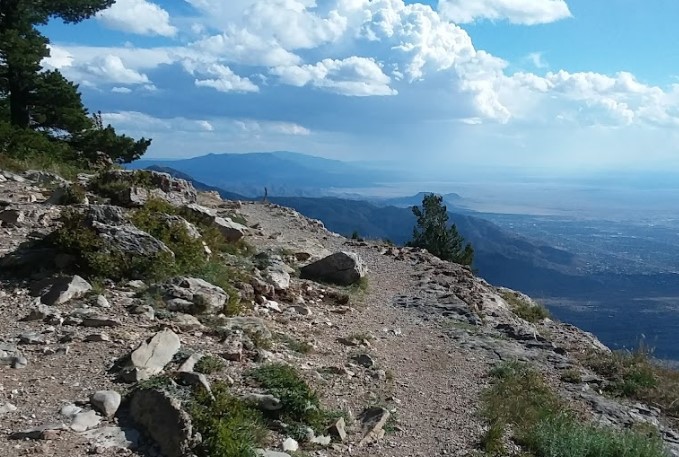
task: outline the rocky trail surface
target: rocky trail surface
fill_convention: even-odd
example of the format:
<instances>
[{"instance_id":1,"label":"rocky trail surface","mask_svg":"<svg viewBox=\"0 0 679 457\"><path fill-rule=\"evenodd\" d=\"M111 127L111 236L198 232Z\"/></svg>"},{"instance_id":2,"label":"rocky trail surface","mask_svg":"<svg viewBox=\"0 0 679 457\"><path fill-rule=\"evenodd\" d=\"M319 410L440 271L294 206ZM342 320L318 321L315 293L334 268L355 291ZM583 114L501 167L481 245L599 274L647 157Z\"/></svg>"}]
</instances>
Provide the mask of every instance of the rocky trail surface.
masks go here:
<instances>
[{"instance_id":1,"label":"rocky trail surface","mask_svg":"<svg viewBox=\"0 0 679 457\"><path fill-rule=\"evenodd\" d=\"M400 456L478 455L481 438L487 427L477 410L491 368L501 361L527 361L543 372L560 393L596 421L621 428L643 421L659 429L672 455L679 455L679 439L658 409L643 404L613 400L601 394L602 380L580 364L578 354L609 352L596 338L574 327L544 319L531 323L516 316L507 294L535 305L527 296L491 286L464 267L441 261L422 250L345 239L293 210L265 203L228 202L213 193L197 193L187 182L159 173L114 171L102 177L82 176L73 184L45 172L0 173L0 456L189 456L201 452L200 426L188 405L193 391L216 392L225 384L233 396L257 407L269 419L267 436L259 442L262 456ZM300 431L286 421L286 393L253 381L253 371L272 366L290 366L318 395L323 409L341 412L328 428ZM210 258L209 268L179 271L151 278L146 273L160 264L177 265L186 257L201 263ZM57 235L73 219L83 235L75 241ZM142 278L111 279L125 266ZM578 382L563 383L561 374L576 371L582 374ZM85 257L72 250L74 245L97 247ZM187 253L175 242L178 238L199 247ZM224 243L245 250L212 252ZM168 239L150 234L172 228ZM90 274L95 266L113 277ZM202 361L213 361L213 369L198 368ZM214 271L216 258L229 268ZM156 263L134 263L154 258Z\"/></svg>"}]
</instances>

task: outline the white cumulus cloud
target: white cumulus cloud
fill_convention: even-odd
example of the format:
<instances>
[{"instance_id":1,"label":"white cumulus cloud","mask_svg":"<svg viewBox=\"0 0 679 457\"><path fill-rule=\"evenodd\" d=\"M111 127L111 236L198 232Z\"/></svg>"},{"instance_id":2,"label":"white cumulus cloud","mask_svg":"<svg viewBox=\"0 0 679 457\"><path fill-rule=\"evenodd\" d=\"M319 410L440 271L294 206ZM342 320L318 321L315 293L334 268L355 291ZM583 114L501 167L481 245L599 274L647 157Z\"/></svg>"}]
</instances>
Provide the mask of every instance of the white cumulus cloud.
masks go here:
<instances>
[{"instance_id":1,"label":"white cumulus cloud","mask_svg":"<svg viewBox=\"0 0 679 457\"><path fill-rule=\"evenodd\" d=\"M485 19L497 21L506 20L512 23L526 25L532 25L548 23L571 17L571 12L565 0L439 0L438 10L445 19L458 23L469 23L481 19Z\"/></svg>"},{"instance_id":2,"label":"white cumulus cloud","mask_svg":"<svg viewBox=\"0 0 679 457\"><path fill-rule=\"evenodd\" d=\"M215 63L207 65L197 65L189 61L185 63L185 68L192 74L198 75L195 81L195 85L199 87L209 87L221 92L259 92L259 87L246 77L242 77L236 74L227 66Z\"/></svg>"},{"instance_id":3,"label":"white cumulus cloud","mask_svg":"<svg viewBox=\"0 0 679 457\"><path fill-rule=\"evenodd\" d=\"M171 25L169 13L157 4L144 0L117 0L112 6L96 15L97 19L109 28L126 32L143 35L156 35L169 37L174 36L177 32L177 28Z\"/></svg>"},{"instance_id":4,"label":"white cumulus cloud","mask_svg":"<svg viewBox=\"0 0 679 457\"><path fill-rule=\"evenodd\" d=\"M277 75L282 83L300 87L310 85L332 92L344 95L357 96L396 95L397 91L390 87L390 79L373 59L355 56L340 60L325 59L315 64L297 66L279 67L272 69L272 74Z\"/></svg>"}]
</instances>

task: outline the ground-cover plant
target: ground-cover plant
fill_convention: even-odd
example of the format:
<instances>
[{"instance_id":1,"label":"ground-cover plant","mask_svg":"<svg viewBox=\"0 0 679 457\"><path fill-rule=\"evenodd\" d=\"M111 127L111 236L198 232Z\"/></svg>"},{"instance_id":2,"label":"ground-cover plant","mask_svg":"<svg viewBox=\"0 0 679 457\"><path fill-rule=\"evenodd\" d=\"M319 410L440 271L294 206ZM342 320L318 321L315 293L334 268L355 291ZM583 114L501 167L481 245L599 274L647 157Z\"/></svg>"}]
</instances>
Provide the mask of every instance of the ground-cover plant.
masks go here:
<instances>
[{"instance_id":1,"label":"ground-cover plant","mask_svg":"<svg viewBox=\"0 0 679 457\"><path fill-rule=\"evenodd\" d=\"M512 439L524 448L528 456L541 457L618 457L622 456L647 457L666 457L665 449L659 435L629 431L623 431L591 424L571 411L562 399L558 397L546 383L540 374L524 365L514 363L501 365L490 373L495 379L491 387L486 390L482 399L482 414L489 424L489 428L482 441L483 447L488 456L499 456L505 454L505 445L506 433L510 431Z\"/></svg>"},{"instance_id":2,"label":"ground-cover plant","mask_svg":"<svg viewBox=\"0 0 679 457\"><path fill-rule=\"evenodd\" d=\"M243 270L227 265L221 257L223 252L249 252L252 248L244 242L229 243L213 228L194 218L195 225L201 233L201 238L197 238L191 233L187 224L180 219L171 217L179 215L180 210L164 201L152 199L143 207L132 212L129 217L132 224L164 243L175 254L161 253L151 257L135 256L121 251L109 245L86 223L84 215L77 210L67 209L62 215L62 226L45 239L45 243L72 255L77 259L76 266L79 272L91 278L107 278L115 280L134 279L163 280L174 276L187 275L201 278L224 289L230 297L224 312L230 315L240 314L241 309L240 298L234 286L235 282L247 280L247 273ZM212 254L207 256L203 242L207 245Z\"/></svg>"},{"instance_id":3,"label":"ground-cover plant","mask_svg":"<svg viewBox=\"0 0 679 457\"><path fill-rule=\"evenodd\" d=\"M196 373L211 374L220 371L226 366L224 360L219 357L214 356L210 355L206 355L201 357L195 365L194 370Z\"/></svg>"},{"instance_id":4,"label":"ground-cover plant","mask_svg":"<svg viewBox=\"0 0 679 457\"><path fill-rule=\"evenodd\" d=\"M678 424L679 413L679 372L654 359L651 350L641 344L638 349L631 351L619 351L608 354L592 353L583 357L583 363L607 381L606 391L613 395L630 398L658 407Z\"/></svg>"},{"instance_id":5,"label":"ground-cover plant","mask_svg":"<svg viewBox=\"0 0 679 457\"><path fill-rule=\"evenodd\" d=\"M546 318L550 317L550 314L544 305L537 303L532 303L528 301L515 292L503 291L501 294L502 298L510 305L512 311L519 317L529 322L533 323L538 322Z\"/></svg>"},{"instance_id":6,"label":"ground-cover plant","mask_svg":"<svg viewBox=\"0 0 679 457\"><path fill-rule=\"evenodd\" d=\"M110 199L113 204L122 204L126 203L123 197L124 193L128 191L132 187L140 187L148 189L153 188L153 173L146 170L137 170L132 172L124 177L116 177L108 173L100 173L91 180L89 184L89 189L98 195Z\"/></svg>"},{"instance_id":7,"label":"ground-cover plant","mask_svg":"<svg viewBox=\"0 0 679 457\"><path fill-rule=\"evenodd\" d=\"M202 436L202 441L194 451L200 457L254 457L258 456L256 449L263 446L267 435L264 419L259 411L252 405L232 395L228 385L222 382L217 382L212 387L212 395L204 391L195 392L188 409L195 429Z\"/></svg>"},{"instance_id":8,"label":"ground-cover plant","mask_svg":"<svg viewBox=\"0 0 679 457\"><path fill-rule=\"evenodd\" d=\"M269 393L281 401L282 407L280 411L275 412L273 418L279 419L291 426L290 432L297 439L303 440L306 434L305 430L307 426L312 428L315 432L323 433L333 420L341 416L341 413L326 410L321 406L318 394L311 388L294 367L278 363L272 363L255 368L248 373L250 377Z\"/></svg>"}]
</instances>

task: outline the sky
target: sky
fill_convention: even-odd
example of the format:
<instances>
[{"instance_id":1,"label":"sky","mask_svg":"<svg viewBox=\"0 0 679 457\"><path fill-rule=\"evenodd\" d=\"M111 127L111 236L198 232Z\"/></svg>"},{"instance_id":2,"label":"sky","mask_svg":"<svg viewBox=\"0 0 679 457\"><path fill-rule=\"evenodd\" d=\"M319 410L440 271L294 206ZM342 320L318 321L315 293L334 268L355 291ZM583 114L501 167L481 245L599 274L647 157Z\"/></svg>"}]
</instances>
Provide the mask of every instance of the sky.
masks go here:
<instances>
[{"instance_id":1,"label":"sky","mask_svg":"<svg viewBox=\"0 0 679 457\"><path fill-rule=\"evenodd\" d=\"M286 150L345 160L390 161L419 169L444 170L491 167L513 169L529 167L559 174L615 170L658 170L679 172L679 33L676 27L679 5L675 0L419 0L118 0L111 8L82 23L68 26L55 20L42 29L51 41L51 56L42 63L47 68L56 68L79 84L87 106L125 134L154 138L147 158L183 158L211 153Z\"/></svg>"}]
</instances>

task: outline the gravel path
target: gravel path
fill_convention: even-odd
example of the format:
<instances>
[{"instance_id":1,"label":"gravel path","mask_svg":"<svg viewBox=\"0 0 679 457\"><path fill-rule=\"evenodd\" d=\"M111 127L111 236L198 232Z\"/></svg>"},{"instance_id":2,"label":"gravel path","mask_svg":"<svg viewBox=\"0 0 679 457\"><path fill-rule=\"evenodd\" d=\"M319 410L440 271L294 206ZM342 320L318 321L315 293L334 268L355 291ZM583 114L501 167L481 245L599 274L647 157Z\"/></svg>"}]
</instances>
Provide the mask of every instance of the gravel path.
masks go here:
<instances>
[{"instance_id":1,"label":"gravel path","mask_svg":"<svg viewBox=\"0 0 679 457\"><path fill-rule=\"evenodd\" d=\"M389 389L373 400L384 403L394 410L397 421L396 430L390 433L374 447L367 449L354 449L353 455L370 456L414 456L467 455L477 444L483 427L476 413L479 395L484 385L483 373L487 370L485 362L479 360L479 355L456 347L438 326L404 309L392 306L393 297L406 293L413 293L417 285L416 277L421 269L417 262L396 259L383 254L384 247L372 244L347 246L347 240L308 223L306 219L297 216L292 210L259 204L249 204L240 209L250 224L258 224L262 229L261 234L252 240L259 248L297 245L301 248L322 243L327 249L356 251L368 266L369 286L360 299L359 311L345 316L342 324L347 334L368 333L376 337L371 343L371 352L379 366L393 374L394 380ZM338 346L331 335L329 345Z\"/></svg>"}]
</instances>

